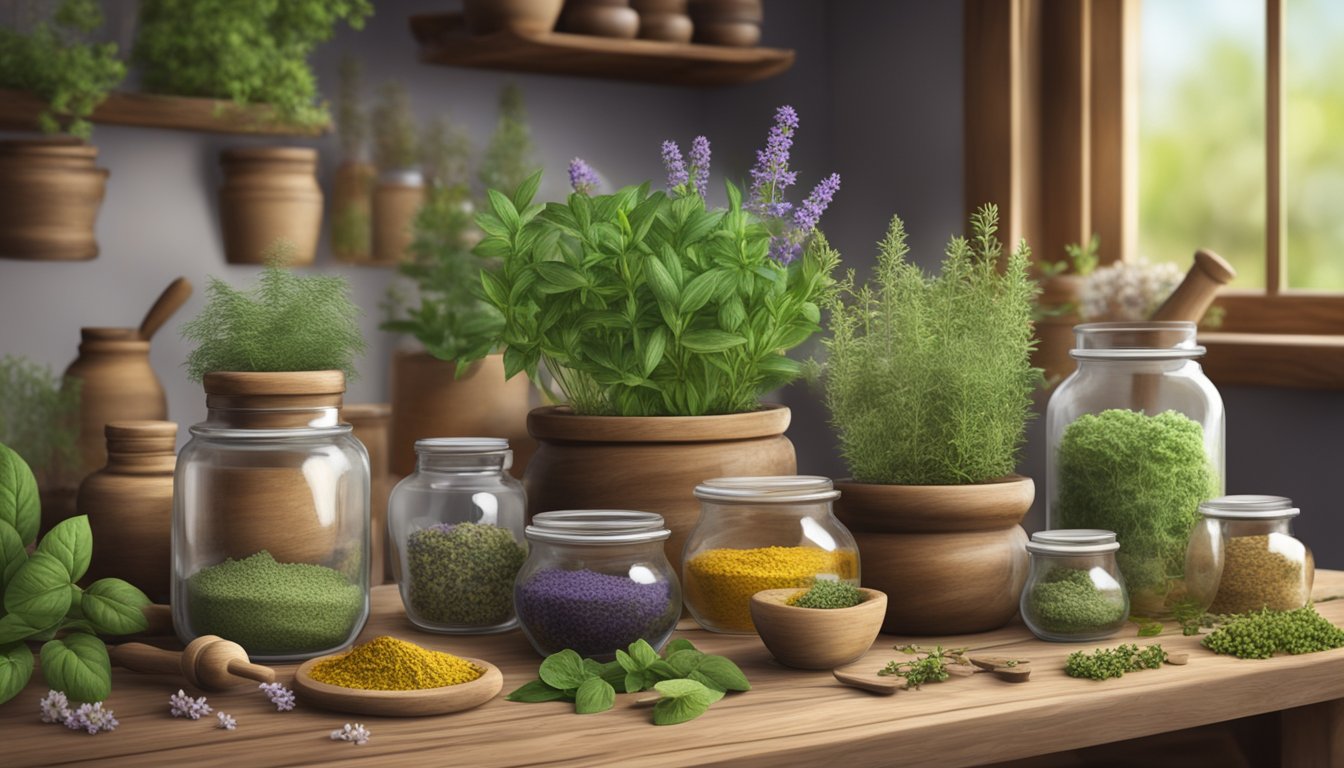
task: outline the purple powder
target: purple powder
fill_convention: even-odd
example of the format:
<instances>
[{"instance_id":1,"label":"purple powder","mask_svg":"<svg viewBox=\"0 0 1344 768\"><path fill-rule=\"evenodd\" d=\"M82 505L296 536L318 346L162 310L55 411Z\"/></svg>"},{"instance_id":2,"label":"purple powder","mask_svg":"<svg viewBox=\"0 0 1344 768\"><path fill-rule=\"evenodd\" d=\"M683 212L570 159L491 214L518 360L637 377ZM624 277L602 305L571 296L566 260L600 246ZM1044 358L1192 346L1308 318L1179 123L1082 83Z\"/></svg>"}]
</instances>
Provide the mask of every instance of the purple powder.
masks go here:
<instances>
[{"instance_id":1,"label":"purple powder","mask_svg":"<svg viewBox=\"0 0 1344 768\"><path fill-rule=\"evenodd\" d=\"M669 636L679 616L680 606L673 606L667 582L643 584L624 577L583 570L542 569L534 573L516 588L515 602L519 618L534 646L545 656L569 648L588 658L611 659L617 649L623 649L641 637L658 649Z\"/></svg>"}]
</instances>

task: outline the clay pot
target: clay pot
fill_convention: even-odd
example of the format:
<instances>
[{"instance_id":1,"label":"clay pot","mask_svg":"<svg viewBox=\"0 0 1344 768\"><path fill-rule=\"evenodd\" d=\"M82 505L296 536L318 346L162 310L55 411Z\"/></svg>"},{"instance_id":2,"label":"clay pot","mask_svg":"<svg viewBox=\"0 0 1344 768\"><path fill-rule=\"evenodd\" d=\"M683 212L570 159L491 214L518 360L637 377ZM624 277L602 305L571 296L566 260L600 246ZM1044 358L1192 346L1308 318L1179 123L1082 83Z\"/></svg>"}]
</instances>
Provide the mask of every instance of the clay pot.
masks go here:
<instances>
[{"instance_id":1,"label":"clay pot","mask_svg":"<svg viewBox=\"0 0 1344 768\"><path fill-rule=\"evenodd\" d=\"M1044 369L1046 381L1054 383L1061 381L1075 370L1077 364L1068 353L1074 346L1073 326L1081 322L1076 310L1083 278L1077 275L1058 275L1044 282L1039 304L1041 308L1050 313L1034 322L1038 345L1032 356L1032 365Z\"/></svg>"},{"instance_id":2,"label":"clay pot","mask_svg":"<svg viewBox=\"0 0 1344 768\"><path fill-rule=\"evenodd\" d=\"M425 199L425 190L422 177L418 172L395 172L381 174L373 194L373 262L385 264L398 264L407 258L407 250L414 239L413 228L414 219Z\"/></svg>"},{"instance_id":3,"label":"clay pot","mask_svg":"<svg viewBox=\"0 0 1344 768\"><path fill-rule=\"evenodd\" d=\"M541 35L553 31L565 0L465 0L463 8L465 22L468 32L473 35L484 35L506 30L525 36Z\"/></svg>"},{"instance_id":4,"label":"clay pot","mask_svg":"<svg viewBox=\"0 0 1344 768\"><path fill-rule=\"evenodd\" d=\"M371 552L370 563L370 585L378 585L389 579L391 570L388 566L386 513L391 490L395 484L390 477L388 449L391 406L387 404L353 404L342 407L341 420L352 425L355 437L363 444L368 452L371 472L370 537Z\"/></svg>"},{"instance_id":5,"label":"clay pot","mask_svg":"<svg viewBox=\"0 0 1344 768\"><path fill-rule=\"evenodd\" d=\"M224 150L220 158L225 180L220 188L220 218L227 262L237 264L264 264L267 250L279 239L288 240L295 248L289 266L309 265L314 261L321 228L323 197L316 178L317 150L291 147L265 147Z\"/></svg>"},{"instance_id":6,"label":"clay pot","mask_svg":"<svg viewBox=\"0 0 1344 768\"><path fill-rule=\"evenodd\" d=\"M694 42L739 47L752 47L759 43L764 15L762 0L691 0L689 8L694 27Z\"/></svg>"},{"instance_id":7,"label":"clay pot","mask_svg":"<svg viewBox=\"0 0 1344 768\"><path fill-rule=\"evenodd\" d=\"M139 588L157 603L169 602L171 567L171 529L177 424L166 421L114 421L105 427L108 459L104 468L88 476L80 486L77 501L77 513L88 515L94 542L88 577L90 581L108 577L120 578Z\"/></svg>"},{"instance_id":8,"label":"clay pot","mask_svg":"<svg viewBox=\"0 0 1344 768\"><path fill-rule=\"evenodd\" d=\"M0 258L31 260L87 260L95 258L99 252L94 231L95 220L102 201L109 172L96 166L97 148L74 140L46 140L42 141L0 141Z\"/></svg>"},{"instance_id":9,"label":"clay pot","mask_svg":"<svg viewBox=\"0 0 1344 768\"><path fill-rule=\"evenodd\" d=\"M150 341L141 337L135 328L82 328L79 355L65 371L64 376L80 380L80 425L79 448L81 459L79 479L103 467L107 461L104 427L111 421L140 420L163 420L167 418L167 404L164 389L151 366L149 358Z\"/></svg>"},{"instance_id":10,"label":"clay pot","mask_svg":"<svg viewBox=\"0 0 1344 768\"><path fill-rule=\"evenodd\" d=\"M629 0L567 0L560 22L560 29L569 33L626 39L635 38L640 28L640 17L630 6Z\"/></svg>"},{"instance_id":11,"label":"clay pot","mask_svg":"<svg viewBox=\"0 0 1344 768\"><path fill-rule=\"evenodd\" d=\"M888 603L882 631L895 634L944 635L984 632L1004 625L1016 615L1021 591L1028 573L1027 535L1019 525L1034 499L1034 483L1029 477L1013 476L999 481L972 485L922 486L837 482L842 497L836 501L836 515L852 532L860 549L863 585L895 596Z\"/></svg>"},{"instance_id":12,"label":"clay pot","mask_svg":"<svg viewBox=\"0 0 1344 768\"><path fill-rule=\"evenodd\" d=\"M331 210L330 235L332 250L338 260L348 262L362 262L371 259L372 241L372 199L374 183L377 173L376 169L370 162L346 161L337 167L333 178Z\"/></svg>"},{"instance_id":13,"label":"clay pot","mask_svg":"<svg viewBox=\"0 0 1344 768\"><path fill-rule=\"evenodd\" d=\"M687 0L631 0L631 6L639 15L639 38L680 43L689 43L693 33L693 25L690 17L687 13Z\"/></svg>"},{"instance_id":14,"label":"clay pot","mask_svg":"<svg viewBox=\"0 0 1344 768\"><path fill-rule=\"evenodd\" d=\"M398 478L410 475L416 468L415 440L436 437L498 437L507 439L514 454L513 475L521 477L536 447L535 441L528 435L527 424L531 386L524 374L505 381L502 354L490 355L473 364L464 376L457 379L455 363L437 359L425 352L396 351L391 368L392 417L389 450L392 477Z\"/></svg>"},{"instance_id":15,"label":"clay pot","mask_svg":"<svg viewBox=\"0 0 1344 768\"><path fill-rule=\"evenodd\" d=\"M671 534L664 549L676 572L680 574L683 548L700 515L700 506L692 491L703 480L721 477L792 475L797 471L793 445L784 435L791 417L788 407L767 404L760 410L747 413L686 417L629 417L576 415L566 406L548 406L533 410L527 417L528 432L540 443L524 476L529 518L538 512L566 509L628 509L661 513Z\"/></svg>"}]
</instances>

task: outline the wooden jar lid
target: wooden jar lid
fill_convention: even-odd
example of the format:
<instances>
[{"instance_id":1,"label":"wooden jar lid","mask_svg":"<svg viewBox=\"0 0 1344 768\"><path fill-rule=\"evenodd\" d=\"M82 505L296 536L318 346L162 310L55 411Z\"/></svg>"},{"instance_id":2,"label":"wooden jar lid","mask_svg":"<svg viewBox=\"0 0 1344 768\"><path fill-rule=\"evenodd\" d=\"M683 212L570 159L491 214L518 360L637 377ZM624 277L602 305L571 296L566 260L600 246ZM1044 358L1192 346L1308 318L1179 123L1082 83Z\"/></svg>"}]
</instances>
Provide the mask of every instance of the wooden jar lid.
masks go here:
<instances>
[{"instance_id":1,"label":"wooden jar lid","mask_svg":"<svg viewBox=\"0 0 1344 768\"><path fill-rule=\"evenodd\" d=\"M251 429L286 428L310 426L330 426L336 423L335 409L341 408L345 386L345 374L338 370L288 372L214 372L206 374L203 379L207 407L212 413L210 419L232 427ZM332 411L329 417L314 417L313 411Z\"/></svg>"}]
</instances>

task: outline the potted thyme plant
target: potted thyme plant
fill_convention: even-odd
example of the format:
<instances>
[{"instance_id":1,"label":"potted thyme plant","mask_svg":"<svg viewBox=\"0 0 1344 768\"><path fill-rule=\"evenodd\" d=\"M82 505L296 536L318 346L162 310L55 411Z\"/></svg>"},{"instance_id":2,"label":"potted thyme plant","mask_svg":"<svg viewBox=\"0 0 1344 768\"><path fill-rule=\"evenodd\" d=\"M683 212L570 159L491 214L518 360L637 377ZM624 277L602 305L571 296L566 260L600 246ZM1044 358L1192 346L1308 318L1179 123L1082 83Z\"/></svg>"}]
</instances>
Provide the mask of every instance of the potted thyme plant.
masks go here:
<instances>
[{"instance_id":1,"label":"potted thyme plant","mask_svg":"<svg viewBox=\"0 0 1344 768\"><path fill-rule=\"evenodd\" d=\"M1035 497L1033 480L1014 474L1040 372L1031 365L1036 284L1029 274L1029 252L1024 242L1005 259L997 235L997 209L989 204L971 216L971 238L952 237L940 276L929 277L907 260L906 234L900 218L894 218L881 246L872 282L859 286L851 273L832 299L823 378L826 402L853 480L836 485L843 491L835 511L859 542L865 585L901 597L888 602L883 631L898 633L953 634L986 631L1012 620L1027 573L1026 536L1019 524Z\"/></svg>"},{"instance_id":2,"label":"potted thyme plant","mask_svg":"<svg viewBox=\"0 0 1344 768\"><path fill-rule=\"evenodd\" d=\"M819 305L831 292L838 256L814 228L839 185L839 176L828 177L796 208L784 198L796 175L787 167L798 116L791 107L780 107L766 149L759 154L747 195L728 182L726 208L707 206L711 146L703 136L693 140L687 162L675 142L664 142L661 153L668 173L667 191L653 191L649 182L605 195L593 194L597 175L580 159L570 166L574 191L565 202L532 203L541 175L532 176L510 195L491 189L488 210L476 219L485 235L475 253L502 262L499 270L481 274L485 298L505 318L499 337L506 377L524 373L535 379L544 365L558 387L551 397L564 405L541 407L528 416L528 430L541 443L525 474L530 513L563 508L633 508L661 513L672 532L666 553L679 568L681 549L699 514L692 488L709 477L793 474L797 468L792 444L783 436L791 417L787 408L760 404L762 395L798 377L802 366L783 354L818 331Z\"/></svg>"}]
</instances>

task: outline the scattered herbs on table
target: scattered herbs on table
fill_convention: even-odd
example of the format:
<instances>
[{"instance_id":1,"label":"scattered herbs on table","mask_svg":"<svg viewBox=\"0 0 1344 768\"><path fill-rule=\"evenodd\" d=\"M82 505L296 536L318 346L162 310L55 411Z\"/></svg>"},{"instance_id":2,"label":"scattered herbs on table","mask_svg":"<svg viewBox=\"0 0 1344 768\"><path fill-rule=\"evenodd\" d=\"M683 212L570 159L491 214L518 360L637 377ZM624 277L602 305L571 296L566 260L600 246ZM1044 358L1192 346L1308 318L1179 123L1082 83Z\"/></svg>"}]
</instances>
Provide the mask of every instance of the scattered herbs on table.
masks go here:
<instances>
[{"instance_id":1,"label":"scattered herbs on table","mask_svg":"<svg viewBox=\"0 0 1344 768\"><path fill-rule=\"evenodd\" d=\"M1090 654L1080 651L1070 654L1065 665L1065 673L1072 677L1099 680L1122 677L1125 673L1149 669L1158 669L1167 659L1167 654L1159 644L1150 645L1142 649L1134 644L1123 644L1113 649L1097 649Z\"/></svg>"},{"instance_id":2,"label":"scattered herbs on table","mask_svg":"<svg viewBox=\"0 0 1344 768\"><path fill-rule=\"evenodd\" d=\"M824 609L836 609L853 607L861 603L863 599L862 593L859 588L849 582L818 579L810 588L789 599L788 604L803 608Z\"/></svg>"},{"instance_id":3,"label":"scattered herbs on table","mask_svg":"<svg viewBox=\"0 0 1344 768\"><path fill-rule=\"evenodd\" d=\"M62 724L71 730L82 730L91 735L104 731L113 731L118 727L119 723L112 710L104 708L103 702L85 703L72 709L66 695L60 691L50 690L40 701L41 721L45 723Z\"/></svg>"},{"instance_id":4,"label":"scattered herbs on table","mask_svg":"<svg viewBox=\"0 0 1344 768\"><path fill-rule=\"evenodd\" d=\"M571 649L583 656L611 658L616 651L641 639L659 644L670 634L679 617L679 607L673 604L668 583L639 583L626 576L601 573L586 569L574 570L546 568L532 574L516 586L516 605L524 628L539 648L551 650Z\"/></svg>"},{"instance_id":5,"label":"scattered herbs on table","mask_svg":"<svg viewBox=\"0 0 1344 768\"><path fill-rule=\"evenodd\" d=\"M905 688L918 688L926 682L943 682L949 679L948 663L963 665L970 663L963 657L967 649L944 649L941 645L931 648L909 645L897 647L901 652L920 658L905 661L895 660L891 661L882 669L877 672L878 676L898 676L905 679Z\"/></svg>"},{"instance_id":6,"label":"scattered herbs on table","mask_svg":"<svg viewBox=\"0 0 1344 768\"><path fill-rule=\"evenodd\" d=\"M790 547L771 546L758 548L718 548L701 551L685 563L685 585L687 600L698 616L722 629L750 632L755 630L750 613L750 597L757 592L768 589L810 587L821 575L843 580L858 580L858 557L854 550L829 551L815 547L794 546Z\"/></svg>"},{"instance_id":7,"label":"scattered herbs on table","mask_svg":"<svg viewBox=\"0 0 1344 768\"><path fill-rule=\"evenodd\" d=\"M1057 567L1050 570L1028 593L1027 608L1035 624L1047 632L1065 635L1076 635L1095 632L1119 625L1124 619L1127 608L1124 594L1117 583L1112 590L1103 590L1097 586L1089 570Z\"/></svg>"},{"instance_id":8,"label":"scattered herbs on table","mask_svg":"<svg viewBox=\"0 0 1344 768\"><path fill-rule=\"evenodd\" d=\"M345 654L320 661L312 667L309 674L316 681L347 688L367 690L419 690L463 684L480 678L485 670L474 663L450 654L426 649L412 643L388 636L379 636L355 647Z\"/></svg>"},{"instance_id":9,"label":"scattered herbs on table","mask_svg":"<svg viewBox=\"0 0 1344 768\"><path fill-rule=\"evenodd\" d=\"M187 695L182 688L176 693L169 697L170 714L175 718L187 718L193 720L197 720L206 715L210 714L213 710L204 696L196 698Z\"/></svg>"},{"instance_id":10,"label":"scattered herbs on table","mask_svg":"<svg viewBox=\"0 0 1344 768\"><path fill-rule=\"evenodd\" d=\"M216 728L232 731L236 730L237 726L237 722L234 717L221 711L216 713L217 717L217 721Z\"/></svg>"},{"instance_id":11,"label":"scattered herbs on table","mask_svg":"<svg viewBox=\"0 0 1344 768\"><path fill-rule=\"evenodd\" d=\"M368 742L371 738L371 732L362 723L346 723L342 729L335 730L330 733L330 739L334 741L342 741L349 742L356 745L362 745Z\"/></svg>"},{"instance_id":12,"label":"scattered herbs on table","mask_svg":"<svg viewBox=\"0 0 1344 768\"><path fill-rule=\"evenodd\" d=\"M418 617L434 623L485 627L506 623L513 617L513 590L515 578L526 557L526 549L517 542L509 529L491 525L466 522L455 524L441 523L413 532L407 537L406 552L409 575L408 591L412 610Z\"/></svg>"},{"instance_id":13,"label":"scattered herbs on table","mask_svg":"<svg viewBox=\"0 0 1344 768\"><path fill-rule=\"evenodd\" d=\"M295 708L295 693L277 681L272 683L260 683L259 688L275 706L277 711L289 711Z\"/></svg>"},{"instance_id":14,"label":"scattered herbs on table","mask_svg":"<svg viewBox=\"0 0 1344 768\"><path fill-rule=\"evenodd\" d=\"M1244 659L1267 659L1278 653L1293 655L1331 650L1344 647L1344 631L1319 614L1312 604L1292 611L1275 611L1268 609L1217 618L1217 629L1202 639L1202 646L1216 653L1230 655Z\"/></svg>"}]
</instances>

